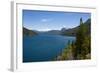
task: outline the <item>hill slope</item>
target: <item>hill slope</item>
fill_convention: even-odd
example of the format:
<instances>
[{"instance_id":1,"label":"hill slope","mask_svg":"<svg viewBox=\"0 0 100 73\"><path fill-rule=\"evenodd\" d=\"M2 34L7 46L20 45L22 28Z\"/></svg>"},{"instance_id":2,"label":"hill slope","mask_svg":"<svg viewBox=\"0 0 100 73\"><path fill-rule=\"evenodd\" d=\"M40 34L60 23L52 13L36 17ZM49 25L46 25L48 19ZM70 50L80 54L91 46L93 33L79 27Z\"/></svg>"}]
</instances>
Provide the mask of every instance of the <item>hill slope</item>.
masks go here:
<instances>
[{"instance_id":1,"label":"hill slope","mask_svg":"<svg viewBox=\"0 0 100 73\"><path fill-rule=\"evenodd\" d=\"M24 27L23 28L23 36L32 36L37 35L37 33Z\"/></svg>"},{"instance_id":2,"label":"hill slope","mask_svg":"<svg viewBox=\"0 0 100 73\"><path fill-rule=\"evenodd\" d=\"M63 28L65 30L61 31L62 36L63 35L74 36L76 36L76 33L78 29L80 26L77 26L77 27L69 29L66 29L66 30ZM91 19L89 19L85 22L84 23L85 27L86 26L88 31L87 34L88 34L92 33L90 32L91 28Z\"/></svg>"}]
</instances>

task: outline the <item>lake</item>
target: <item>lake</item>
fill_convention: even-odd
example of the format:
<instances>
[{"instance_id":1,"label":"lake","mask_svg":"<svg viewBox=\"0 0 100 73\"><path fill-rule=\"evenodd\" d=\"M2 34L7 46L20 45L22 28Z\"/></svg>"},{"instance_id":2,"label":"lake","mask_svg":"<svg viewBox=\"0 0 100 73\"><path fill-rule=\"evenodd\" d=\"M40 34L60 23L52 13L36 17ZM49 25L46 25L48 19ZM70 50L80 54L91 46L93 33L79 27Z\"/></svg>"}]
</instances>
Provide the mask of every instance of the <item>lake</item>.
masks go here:
<instances>
[{"instance_id":1,"label":"lake","mask_svg":"<svg viewBox=\"0 0 100 73\"><path fill-rule=\"evenodd\" d=\"M42 35L38 35L31 37L27 36L23 37L23 61L24 63L29 62L34 62L49 61L53 61L57 56L61 54L64 48L66 47L69 40L71 41L75 40L75 37L64 36L58 35L48 35L40 34Z\"/></svg>"}]
</instances>

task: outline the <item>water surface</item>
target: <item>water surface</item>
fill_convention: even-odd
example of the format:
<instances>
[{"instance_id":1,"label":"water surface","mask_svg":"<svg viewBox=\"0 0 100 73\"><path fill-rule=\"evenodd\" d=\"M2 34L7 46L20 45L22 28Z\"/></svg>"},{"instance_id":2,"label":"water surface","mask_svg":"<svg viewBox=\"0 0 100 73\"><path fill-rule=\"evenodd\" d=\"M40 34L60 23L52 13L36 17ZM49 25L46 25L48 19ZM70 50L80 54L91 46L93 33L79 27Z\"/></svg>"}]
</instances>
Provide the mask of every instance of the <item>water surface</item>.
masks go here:
<instances>
[{"instance_id":1,"label":"water surface","mask_svg":"<svg viewBox=\"0 0 100 73\"><path fill-rule=\"evenodd\" d=\"M59 55L60 55L64 48L66 47L69 40L71 41L75 40L75 37L64 36L58 35L48 35L40 34L42 35L37 35L32 37L28 37L28 36L23 38L23 62L33 62L48 61L52 61Z\"/></svg>"}]
</instances>

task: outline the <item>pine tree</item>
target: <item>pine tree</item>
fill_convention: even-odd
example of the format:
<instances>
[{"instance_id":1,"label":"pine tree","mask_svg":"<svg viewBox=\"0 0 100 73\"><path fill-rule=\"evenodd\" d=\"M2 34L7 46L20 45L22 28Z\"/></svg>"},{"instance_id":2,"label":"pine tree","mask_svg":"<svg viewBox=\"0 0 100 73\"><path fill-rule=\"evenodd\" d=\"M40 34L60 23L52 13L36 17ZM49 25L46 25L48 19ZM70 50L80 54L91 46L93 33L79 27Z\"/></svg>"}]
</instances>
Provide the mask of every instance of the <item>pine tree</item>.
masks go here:
<instances>
[{"instance_id":1,"label":"pine tree","mask_svg":"<svg viewBox=\"0 0 100 73\"><path fill-rule=\"evenodd\" d=\"M82 59L90 59L91 57L91 45L90 41L91 43L91 38L90 34L86 33L88 32L88 28L87 28L86 24L83 23L82 18L80 18L80 25L77 32L76 37L76 41L72 41L68 40L67 47L65 47L65 49L63 51L61 56L60 57L61 60L72 60L73 58L73 60L77 59L81 60Z\"/></svg>"},{"instance_id":2,"label":"pine tree","mask_svg":"<svg viewBox=\"0 0 100 73\"><path fill-rule=\"evenodd\" d=\"M86 51L83 45L84 43L84 42L86 35L86 30L87 32L85 25L83 23L82 18L80 18L80 26L77 32L76 37L76 50L77 56L76 54L76 59L78 59L83 58L81 59L85 58L86 52Z\"/></svg>"}]
</instances>

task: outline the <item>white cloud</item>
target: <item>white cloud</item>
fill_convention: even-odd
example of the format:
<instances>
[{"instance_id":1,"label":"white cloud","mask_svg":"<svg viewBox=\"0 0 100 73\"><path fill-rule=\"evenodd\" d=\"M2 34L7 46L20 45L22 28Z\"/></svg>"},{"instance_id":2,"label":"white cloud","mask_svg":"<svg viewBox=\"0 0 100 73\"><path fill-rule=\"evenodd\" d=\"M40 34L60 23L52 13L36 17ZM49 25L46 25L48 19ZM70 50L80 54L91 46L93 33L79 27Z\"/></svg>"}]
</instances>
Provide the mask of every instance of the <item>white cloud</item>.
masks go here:
<instances>
[{"instance_id":1,"label":"white cloud","mask_svg":"<svg viewBox=\"0 0 100 73\"><path fill-rule=\"evenodd\" d=\"M46 22L50 21L50 19L41 19L41 22Z\"/></svg>"}]
</instances>

